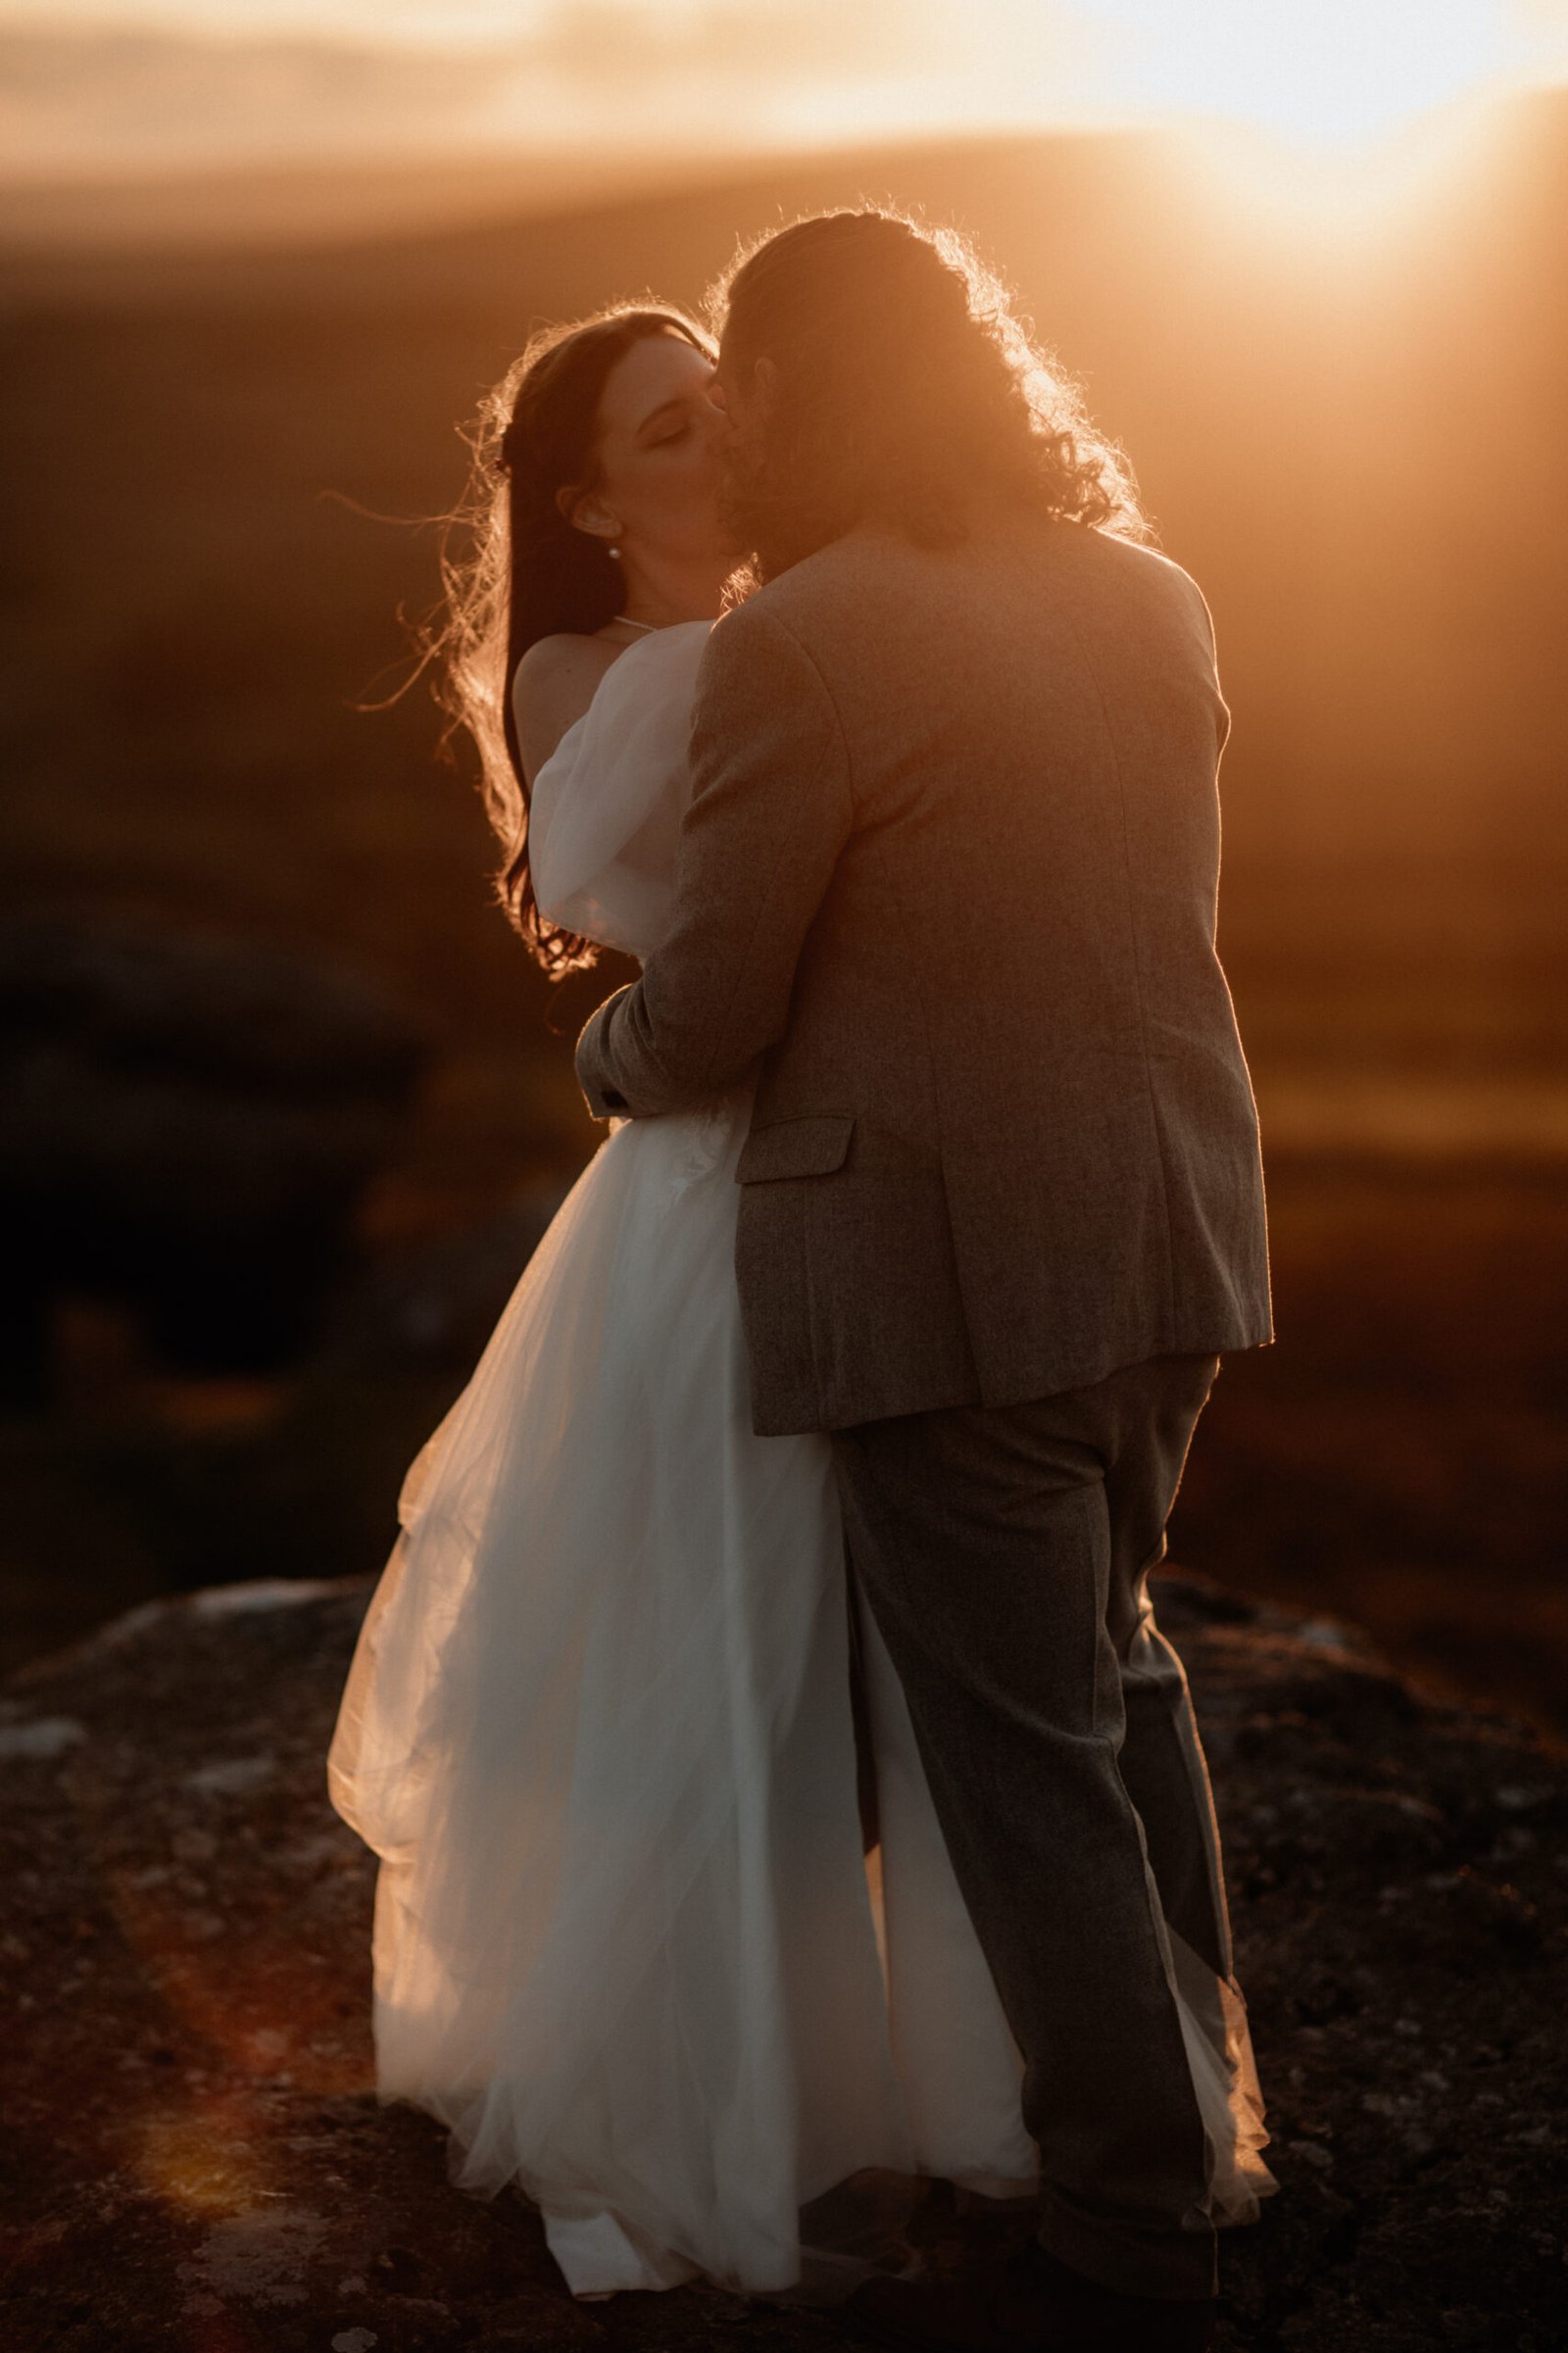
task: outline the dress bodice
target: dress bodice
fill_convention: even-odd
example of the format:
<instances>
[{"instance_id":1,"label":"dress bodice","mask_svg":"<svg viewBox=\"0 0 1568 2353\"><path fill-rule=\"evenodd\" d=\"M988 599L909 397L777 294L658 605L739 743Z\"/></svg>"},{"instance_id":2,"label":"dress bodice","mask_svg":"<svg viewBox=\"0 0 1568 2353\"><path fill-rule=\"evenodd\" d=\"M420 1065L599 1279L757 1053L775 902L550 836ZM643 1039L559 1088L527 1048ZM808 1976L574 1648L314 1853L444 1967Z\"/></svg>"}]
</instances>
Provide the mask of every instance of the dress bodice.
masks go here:
<instances>
[{"instance_id":1,"label":"dress bodice","mask_svg":"<svg viewBox=\"0 0 1568 2353\"><path fill-rule=\"evenodd\" d=\"M711 624L704 620L660 629L626 650L605 673L589 707L537 773L531 798L528 852L535 895L542 913L564 928L645 959L662 934L673 903L676 846L691 788L687 750L695 679Z\"/></svg>"}]
</instances>

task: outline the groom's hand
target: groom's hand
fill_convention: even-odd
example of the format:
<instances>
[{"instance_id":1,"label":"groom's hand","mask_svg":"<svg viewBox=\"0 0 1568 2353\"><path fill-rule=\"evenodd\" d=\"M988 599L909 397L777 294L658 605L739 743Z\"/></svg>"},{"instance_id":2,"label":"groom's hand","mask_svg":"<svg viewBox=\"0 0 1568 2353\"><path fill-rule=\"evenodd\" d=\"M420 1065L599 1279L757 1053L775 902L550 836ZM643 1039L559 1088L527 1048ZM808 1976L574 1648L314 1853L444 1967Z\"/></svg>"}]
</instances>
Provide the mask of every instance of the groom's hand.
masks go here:
<instances>
[{"instance_id":1,"label":"groom's hand","mask_svg":"<svg viewBox=\"0 0 1568 2353\"><path fill-rule=\"evenodd\" d=\"M700 671L691 743L693 794L679 843L675 904L668 932L638 981L607 1000L584 1028L575 1051L577 1074L593 1116L649 1116L692 1106L740 1082L785 1031L800 951L853 824L850 761L838 714L814 663L790 631L760 604L742 606L715 625Z\"/></svg>"},{"instance_id":2,"label":"groom's hand","mask_svg":"<svg viewBox=\"0 0 1568 2353\"><path fill-rule=\"evenodd\" d=\"M600 1033L606 1028L614 1009L636 984L625 984L594 1011L580 1033L575 1050L576 1070L593 1114L600 1118L628 1114L629 1108L625 1098L617 1088L608 1085L594 1086L589 1074L603 1063L606 1052Z\"/></svg>"}]
</instances>

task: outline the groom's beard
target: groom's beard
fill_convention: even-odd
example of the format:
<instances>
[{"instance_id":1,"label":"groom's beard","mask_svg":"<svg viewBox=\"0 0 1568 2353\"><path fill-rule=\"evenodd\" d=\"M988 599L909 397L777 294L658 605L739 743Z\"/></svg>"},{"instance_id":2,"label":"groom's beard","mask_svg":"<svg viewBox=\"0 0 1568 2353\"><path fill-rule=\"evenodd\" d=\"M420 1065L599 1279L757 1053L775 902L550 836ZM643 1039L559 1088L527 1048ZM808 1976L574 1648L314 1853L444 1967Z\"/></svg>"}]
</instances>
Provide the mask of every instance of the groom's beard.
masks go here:
<instances>
[{"instance_id":1,"label":"groom's beard","mask_svg":"<svg viewBox=\"0 0 1568 2353\"><path fill-rule=\"evenodd\" d=\"M732 445L725 451L717 487L716 503L719 521L727 544L737 550L751 552L756 546L756 517L766 473L758 452L746 452Z\"/></svg>"},{"instance_id":2,"label":"groom's beard","mask_svg":"<svg viewBox=\"0 0 1568 2353\"><path fill-rule=\"evenodd\" d=\"M761 447L732 447L726 451L717 495L718 512L726 537L752 553L751 571L757 585L771 579L838 536L849 523L821 514L820 503L801 494L777 462L777 453Z\"/></svg>"}]
</instances>

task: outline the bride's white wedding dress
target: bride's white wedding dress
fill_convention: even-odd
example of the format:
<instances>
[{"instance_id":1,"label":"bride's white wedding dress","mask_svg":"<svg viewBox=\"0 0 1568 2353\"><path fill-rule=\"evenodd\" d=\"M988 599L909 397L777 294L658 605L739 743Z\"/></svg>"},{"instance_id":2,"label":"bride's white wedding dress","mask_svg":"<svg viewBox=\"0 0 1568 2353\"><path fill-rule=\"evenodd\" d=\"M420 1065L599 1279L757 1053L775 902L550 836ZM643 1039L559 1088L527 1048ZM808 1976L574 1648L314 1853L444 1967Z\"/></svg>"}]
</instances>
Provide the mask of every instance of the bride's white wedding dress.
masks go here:
<instances>
[{"instance_id":1,"label":"bride's white wedding dress","mask_svg":"<svg viewBox=\"0 0 1568 2353\"><path fill-rule=\"evenodd\" d=\"M880 1853L863 1857L849 1678L851 1608L827 1441L754 1436L733 1266L736 1158L749 1122L748 1091L686 1114L615 1125L573 1189L521 1278L466 1390L412 1466L400 1501L401 1534L364 1623L327 1762L332 1803L380 1857L373 1934L374 2026L380 2097L414 2101L450 2127L453 2179L487 2194L514 2181L540 2206L551 2249L577 2294L667 2286L698 2275L753 2292L793 2287L803 2276L802 2209L864 2168L935 2175L997 2193L1032 2187L1036 2155L1019 2120L1020 2062L947 1860L899 1683L867 1612L858 1612L879 1796ZM536 783L530 845L537 894L554 919L645 956L670 907L692 690L707 623L650 635L619 658ZM1272 2183L1244 2015L1206 2028L1184 2000L1183 2025L1211 2144L1214 2219L1250 2221ZM834 2242L829 2224L807 2218L806 2240Z\"/></svg>"}]
</instances>

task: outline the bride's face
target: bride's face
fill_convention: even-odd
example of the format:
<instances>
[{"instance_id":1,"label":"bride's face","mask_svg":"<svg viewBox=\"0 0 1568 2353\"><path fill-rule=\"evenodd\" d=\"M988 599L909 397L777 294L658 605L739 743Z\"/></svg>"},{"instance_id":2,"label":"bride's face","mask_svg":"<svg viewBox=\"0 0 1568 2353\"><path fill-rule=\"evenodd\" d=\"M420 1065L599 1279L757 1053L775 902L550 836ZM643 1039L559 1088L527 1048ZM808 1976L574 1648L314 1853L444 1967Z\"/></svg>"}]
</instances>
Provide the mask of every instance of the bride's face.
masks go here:
<instances>
[{"instance_id":1,"label":"bride's face","mask_svg":"<svg viewBox=\"0 0 1568 2353\"><path fill-rule=\"evenodd\" d=\"M718 511L719 451L727 430L725 417L712 398L713 367L705 355L674 332L651 335L633 344L611 372L600 401L596 481L574 515L579 526L616 540L626 554L697 563L732 553Z\"/></svg>"}]
</instances>

